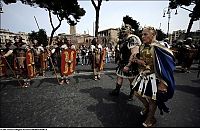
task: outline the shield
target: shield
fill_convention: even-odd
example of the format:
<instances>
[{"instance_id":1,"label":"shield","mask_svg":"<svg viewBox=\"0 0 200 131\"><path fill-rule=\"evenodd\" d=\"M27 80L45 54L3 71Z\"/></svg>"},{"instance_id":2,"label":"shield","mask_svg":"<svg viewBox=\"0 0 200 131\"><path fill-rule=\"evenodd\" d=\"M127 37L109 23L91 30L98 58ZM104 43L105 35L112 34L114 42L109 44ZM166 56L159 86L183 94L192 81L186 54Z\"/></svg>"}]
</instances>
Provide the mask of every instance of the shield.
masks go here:
<instances>
[{"instance_id":1,"label":"shield","mask_svg":"<svg viewBox=\"0 0 200 131\"><path fill-rule=\"evenodd\" d=\"M6 75L6 61L4 57L0 56L0 77L2 77Z\"/></svg>"},{"instance_id":2,"label":"shield","mask_svg":"<svg viewBox=\"0 0 200 131\"><path fill-rule=\"evenodd\" d=\"M29 74L27 74L29 78L33 78L35 75L34 59L34 56L32 51L31 50L27 50L26 55L26 59L27 69L27 73Z\"/></svg>"},{"instance_id":3,"label":"shield","mask_svg":"<svg viewBox=\"0 0 200 131\"><path fill-rule=\"evenodd\" d=\"M99 66L101 67L99 67L100 71L103 70L105 63L106 49L104 47L101 53L100 62Z\"/></svg>"},{"instance_id":4,"label":"shield","mask_svg":"<svg viewBox=\"0 0 200 131\"><path fill-rule=\"evenodd\" d=\"M73 49L64 49L61 54L61 73L63 76L67 76L72 74L75 70L76 62L76 51Z\"/></svg>"}]
</instances>

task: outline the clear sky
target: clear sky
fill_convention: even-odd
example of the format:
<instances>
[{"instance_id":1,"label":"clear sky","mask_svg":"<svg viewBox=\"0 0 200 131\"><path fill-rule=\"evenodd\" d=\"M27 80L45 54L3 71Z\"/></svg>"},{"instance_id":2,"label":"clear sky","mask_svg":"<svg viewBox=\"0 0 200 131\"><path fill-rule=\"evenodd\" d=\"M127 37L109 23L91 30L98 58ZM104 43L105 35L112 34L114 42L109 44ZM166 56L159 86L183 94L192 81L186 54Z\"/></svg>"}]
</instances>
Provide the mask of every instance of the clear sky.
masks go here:
<instances>
[{"instance_id":1,"label":"clear sky","mask_svg":"<svg viewBox=\"0 0 200 131\"><path fill-rule=\"evenodd\" d=\"M126 1L122 1L117 0L113 1L112 0L107 2L103 1L100 11L100 16L99 31L110 28L116 28L121 27L122 23L123 16L128 15L132 17L139 22L142 27L147 26L153 26L161 29L167 34L168 17L163 17L163 12L167 10L168 2L167 0L154 1L146 0L148 1L141 0L143 1L132 0ZM11 31L16 33L20 31L29 33L32 31L38 31L38 29L34 17L35 15L40 28L45 29L49 37L52 30L49 20L48 13L45 9L31 7L28 5L24 5L20 2L17 3L6 5L3 2L3 12L1 15L1 28L5 29L9 29ZM95 19L95 10L90 0L78 0L80 6L86 10L86 14L82 17L77 25L77 33L81 34L85 31L93 36L93 27ZM175 15L175 10L171 11L170 27L169 31L170 33L175 30L186 30L189 23L190 18L188 16L190 12L185 10L181 8L178 8L178 13L179 14ZM66 21L63 21L61 26L56 32L56 34L65 33L69 34L69 26ZM192 31L200 30L200 20L193 23ZM57 20L54 16L54 24L57 25ZM186 8L192 9L192 6Z\"/></svg>"}]
</instances>

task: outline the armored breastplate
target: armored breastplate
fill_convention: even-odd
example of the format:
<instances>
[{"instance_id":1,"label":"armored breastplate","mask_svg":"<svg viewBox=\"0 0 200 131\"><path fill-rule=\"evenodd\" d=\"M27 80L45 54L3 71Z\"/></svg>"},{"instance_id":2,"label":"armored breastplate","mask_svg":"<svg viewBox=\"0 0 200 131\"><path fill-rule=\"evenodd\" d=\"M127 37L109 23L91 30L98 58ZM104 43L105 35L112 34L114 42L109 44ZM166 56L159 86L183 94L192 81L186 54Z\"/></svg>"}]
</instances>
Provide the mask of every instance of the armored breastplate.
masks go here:
<instances>
[{"instance_id":1,"label":"armored breastplate","mask_svg":"<svg viewBox=\"0 0 200 131\"><path fill-rule=\"evenodd\" d=\"M26 50L22 48L18 48L14 49L16 50L15 54L16 53L15 55L18 57L25 57L26 55Z\"/></svg>"},{"instance_id":2,"label":"armored breastplate","mask_svg":"<svg viewBox=\"0 0 200 131\"><path fill-rule=\"evenodd\" d=\"M128 44L128 40L123 40L121 44L120 45L120 55L121 63L127 64L129 62L130 54L131 56L131 51L132 50L128 49L127 44Z\"/></svg>"},{"instance_id":3,"label":"armored breastplate","mask_svg":"<svg viewBox=\"0 0 200 131\"><path fill-rule=\"evenodd\" d=\"M17 61L17 64L18 68L25 68L25 64L26 54L26 49L21 47L18 47L14 49L14 54Z\"/></svg>"},{"instance_id":4,"label":"armored breastplate","mask_svg":"<svg viewBox=\"0 0 200 131\"><path fill-rule=\"evenodd\" d=\"M153 60L153 56L152 51L150 46L146 46L142 47L142 49L140 51L140 59L144 61L145 61L146 65L146 67L141 67L142 70L150 69L150 72L154 72Z\"/></svg>"}]
</instances>

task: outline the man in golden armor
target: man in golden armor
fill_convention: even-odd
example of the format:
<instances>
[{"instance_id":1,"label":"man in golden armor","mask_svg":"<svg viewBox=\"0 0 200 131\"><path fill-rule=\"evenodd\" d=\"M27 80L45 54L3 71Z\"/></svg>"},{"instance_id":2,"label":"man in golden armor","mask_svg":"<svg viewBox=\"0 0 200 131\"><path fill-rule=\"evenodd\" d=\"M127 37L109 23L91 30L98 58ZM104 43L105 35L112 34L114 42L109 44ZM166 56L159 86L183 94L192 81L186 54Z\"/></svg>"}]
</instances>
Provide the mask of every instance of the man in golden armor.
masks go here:
<instances>
[{"instance_id":1,"label":"man in golden armor","mask_svg":"<svg viewBox=\"0 0 200 131\"><path fill-rule=\"evenodd\" d=\"M173 96L174 92L175 84L173 74L173 72L175 68L175 61L172 51L159 43L156 39L156 30L152 27L145 27L142 32L142 39L143 43L140 47L139 54L139 58L138 58L131 60L139 64L139 74L134 80L132 84L133 84L133 88L135 96L143 103L144 107L144 109L139 113L142 115L146 116L146 118L143 124L143 126L147 127L151 127L152 126L156 123L155 114L157 105L163 115L163 111L168 113L170 111L169 110L164 103L165 102Z\"/></svg>"}]
</instances>

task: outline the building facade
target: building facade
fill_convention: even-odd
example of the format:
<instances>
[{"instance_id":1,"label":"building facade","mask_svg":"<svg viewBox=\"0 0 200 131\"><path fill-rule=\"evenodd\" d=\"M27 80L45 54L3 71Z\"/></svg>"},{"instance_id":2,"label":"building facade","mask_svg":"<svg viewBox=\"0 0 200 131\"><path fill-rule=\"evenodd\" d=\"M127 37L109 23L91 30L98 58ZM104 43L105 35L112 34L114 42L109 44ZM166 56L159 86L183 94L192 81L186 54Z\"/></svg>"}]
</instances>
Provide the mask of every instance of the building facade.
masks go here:
<instances>
[{"instance_id":1,"label":"building facade","mask_svg":"<svg viewBox=\"0 0 200 131\"><path fill-rule=\"evenodd\" d=\"M73 44L77 47L81 47L79 46L84 45L88 46L91 45L91 41L95 37L88 34L87 35L85 31L84 34L77 34L76 31L75 27L71 27L71 31L69 32L72 34L61 33L56 36L53 37L53 39L52 44L53 44L57 43L57 39L58 37L62 37L66 38L71 39ZM108 46L108 47L112 47L116 46L117 42L118 42L118 38L119 28L110 28L105 30L99 31L98 36L102 43L101 43L103 47ZM23 41L27 43L28 41L28 33L22 32L14 33L8 30L2 29L0 29L0 39L1 43L6 43L6 40L12 40L10 41L14 42L14 36L19 35L22 37Z\"/></svg>"},{"instance_id":2,"label":"building facade","mask_svg":"<svg viewBox=\"0 0 200 131\"><path fill-rule=\"evenodd\" d=\"M98 32L98 36L102 39L102 45L105 46L112 47L116 46L117 42L118 42L118 38L119 28L108 28L110 29L103 30Z\"/></svg>"},{"instance_id":3,"label":"building facade","mask_svg":"<svg viewBox=\"0 0 200 131\"><path fill-rule=\"evenodd\" d=\"M23 42L27 43L28 41L28 33L22 32L14 33L8 30L4 29L0 29L0 40L1 44L5 44L6 42L6 41L10 40L13 44L14 42L14 37L17 36L21 36L23 41Z\"/></svg>"},{"instance_id":4,"label":"building facade","mask_svg":"<svg viewBox=\"0 0 200 131\"><path fill-rule=\"evenodd\" d=\"M176 31L172 31L174 32L170 35L170 43L173 43L173 41L182 40L184 41L185 39L186 31L184 30L180 30ZM188 34L188 37L191 37L193 41L193 43L198 43L200 39L200 30L195 31L191 32Z\"/></svg>"},{"instance_id":5,"label":"building facade","mask_svg":"<svg viewBox=\"0 0 200 131\"><path fill-rule=\"evenodd\" d=\"M181 34L185 34L186 30L176 30L178 31L173 31L173 32L170 36L170 43L174 42L172 41L177 41L177 40L181 38L179 37L183 35Z\"/></svg>"}]
</instances>

